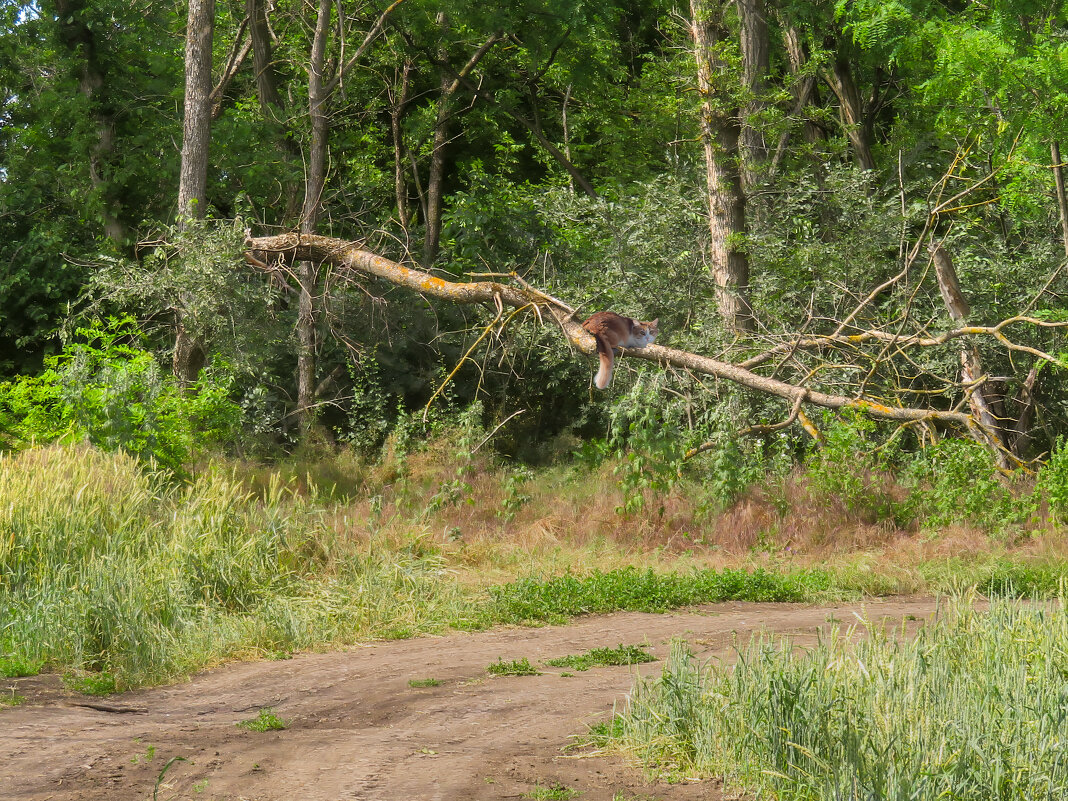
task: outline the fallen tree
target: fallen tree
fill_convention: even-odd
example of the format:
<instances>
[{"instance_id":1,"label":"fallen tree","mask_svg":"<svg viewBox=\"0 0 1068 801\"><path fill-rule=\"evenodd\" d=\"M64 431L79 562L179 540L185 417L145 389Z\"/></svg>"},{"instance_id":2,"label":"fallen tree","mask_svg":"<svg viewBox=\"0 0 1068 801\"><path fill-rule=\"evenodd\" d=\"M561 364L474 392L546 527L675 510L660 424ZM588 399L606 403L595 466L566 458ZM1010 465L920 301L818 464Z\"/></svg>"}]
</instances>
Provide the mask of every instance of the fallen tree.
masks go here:
<instances>
[{"instance_id":1,"label":"fallen tree","mask_svg":"<svg viewBox=\"0 0 1068 801\"><path fill-rule=\"evenodd\" d=\"M817 369L792 382L754 371L779 355L786 359L798 351L843 347L854 349L869 341L882 348L883 358L915 348L936 347L963 337L989 336L1011 348L1045 360L1057 361L1046 352L1009 342L1002 331L1007 325L1024 322L1040 326L1067 325L1018 316L994 326L966 326L935 336L889 334L884 331L864 330L846 334L841 330L826 337L797 336L738 364L656 344L626 352L626 356L701 375L716 377L791 403L789 416L778 424L749 427L745 433L760 433L784 427L798 420L817 439L819 434L803 410L808 406L837 410L852 410L875 419L932 427L932 423L966 432L997 453L1003 466L1021 463L1021 459L1006 446L1001 424L971 400L989 378L967 372L962 379L941 379L963 397L948 408L894 405L866 391L866 382L861 383L855 396L818 391L806 385ZM482 276L507 280L451 281L399 263L367 250L362 243L303 233L247 238L246 260L252 265L263 270L277 269L277 263L308 261L383 280L427 297L457 304L480 304L498 311L487 330L524 312L552 321L575 351L591 355L595 353L595 340L583 329L573 308L531 285L515 274L488 274ZM505 321L503 312L507 306L514 310Z\"/></svg>"}]
</instances>

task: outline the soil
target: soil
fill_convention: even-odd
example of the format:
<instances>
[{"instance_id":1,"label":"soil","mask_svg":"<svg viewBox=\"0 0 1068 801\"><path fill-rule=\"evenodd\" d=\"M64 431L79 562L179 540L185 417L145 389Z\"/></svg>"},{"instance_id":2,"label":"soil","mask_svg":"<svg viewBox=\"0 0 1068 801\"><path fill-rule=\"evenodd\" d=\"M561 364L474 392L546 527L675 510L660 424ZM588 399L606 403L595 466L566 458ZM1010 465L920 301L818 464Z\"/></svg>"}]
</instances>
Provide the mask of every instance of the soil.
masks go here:
<instances>
[{"instance_id":1,"label":"soil","mask_svg":"<svg viewBox=\"0 0 1068 801\"><path fill-rule=\"evenodd\" d=\"M701 660L732 660L734 646L761 631L788 634L801 645L813 642L821 626L855 624L858 615L914 628L934 612L934 600L910 598L828 606L740 603L709 605L669 614L624 613L584 618L565 626L514 628L369 644L343 652L303 654L287 660L232 664L196 676L186 683L97 698L65 691L58 675L0 680L0 692L26 696L23 705L0 708L0 798L4 801L135 801L183 799L270 801L307 801L572 797L583 801L704 799L733 798L714 780L667 783L647 777L618 755L592 754L574 744L592 723L605 720L632 688L636 674L659 675L662 660L637 667L600 667L582 671L545 667L542 660L623 644L649 644L651 653L664 660L673 639L685 639ZM526 657L543 672L537 676L491 677L487 665ZM259 733L235 726L269 706L289 727ZM411 687L409 680L438 679L438 686Z\"/></svg>"}]
</instances>

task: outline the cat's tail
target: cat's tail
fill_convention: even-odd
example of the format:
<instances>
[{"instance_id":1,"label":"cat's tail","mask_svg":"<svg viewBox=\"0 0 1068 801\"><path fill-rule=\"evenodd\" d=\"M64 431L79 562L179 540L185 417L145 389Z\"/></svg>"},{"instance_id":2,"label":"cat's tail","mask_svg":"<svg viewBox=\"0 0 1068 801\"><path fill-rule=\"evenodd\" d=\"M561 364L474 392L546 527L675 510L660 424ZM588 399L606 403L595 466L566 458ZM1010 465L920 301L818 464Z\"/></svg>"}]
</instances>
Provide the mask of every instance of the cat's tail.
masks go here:
<instances>
[{"instance_id":1,"label":"cat's tail","mask_svg":"<svg viewBox=\"0 0 1068 801\"><path fill-rule=\"evenodd\" d=\"M594 378L594 383L597 388L602 390L606 388L612 380L614 365L614 352L605 339L599 334L594 334L600 364L599 369Z\"/></svg>"}]
</instances>

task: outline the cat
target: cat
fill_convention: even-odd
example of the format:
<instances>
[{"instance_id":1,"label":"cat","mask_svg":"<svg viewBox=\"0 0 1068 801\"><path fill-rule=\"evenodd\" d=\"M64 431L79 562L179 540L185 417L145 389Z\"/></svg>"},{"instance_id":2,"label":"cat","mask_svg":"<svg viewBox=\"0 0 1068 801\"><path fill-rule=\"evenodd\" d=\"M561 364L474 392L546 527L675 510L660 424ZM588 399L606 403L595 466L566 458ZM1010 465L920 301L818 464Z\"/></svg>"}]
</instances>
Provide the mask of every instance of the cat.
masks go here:
<instances>
[{"instance_id":1,"label":"cat","mask_svg":"<svg viewBox=\"0 0 1068 801\"><path fill-rule=\"evenodd\" d=\"M594 379L595 386L599 389L605 389L611 381L613 375L615 350L622 348L641 348L653 342L658 332L658 318L648 322L640 321L612 312L603 311L591 315L582 325L585 330L595 337L600 363L599 369Z\"/></svg>"}]
</instances>

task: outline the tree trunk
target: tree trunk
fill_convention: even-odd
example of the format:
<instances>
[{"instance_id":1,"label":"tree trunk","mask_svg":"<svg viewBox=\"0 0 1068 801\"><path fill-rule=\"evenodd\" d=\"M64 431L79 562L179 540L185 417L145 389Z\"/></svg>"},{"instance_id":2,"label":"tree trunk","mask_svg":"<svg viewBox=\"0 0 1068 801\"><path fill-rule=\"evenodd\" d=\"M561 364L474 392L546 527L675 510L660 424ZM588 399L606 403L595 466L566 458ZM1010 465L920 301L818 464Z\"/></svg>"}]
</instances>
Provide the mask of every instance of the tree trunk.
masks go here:
<instances>
[{"instance_id":1,"label":"tree trunk","mask_svg":"<svg viewBox=\"0 0 1068 801\"><path fill-rule=\"evenodd\" d=\"M836 56L830 71L824 71L824 78L838 99L842 124L857 163L862 169L873 170L877 167L871 150L871 120L853 76L850 64L846 57L839 51Z\"/></svg>"},{"instance_id":2,"label":"tree trunk","mask_svg":"<svg viewBox=\"0 0 1068 801\"><path fill-rule=\"evenodd\" d=\"M320 0L309 66L309 114L311 122L311 135L301 227L302 233L314 233L318 222L326 180L326 166L328 151L329 121L327 115L327 93L325 87L326 44L330 28L333 4L332 0ZM316 382L316 325L317 315L315 305L318 281L318 266L315 262L304 260L298 266L299 296L296 328L298 349L297 360L297 413L302 429L306 432L313 426Z\"/></svg>"},{"instance_id":3,"label":"tree trunk","mask_svg":"<svg viewBox=\"0 0 1068 801\"><path fill-rule=\"evenodd\" d=\"M202 219L206 211L206 186L211 123L212 63L212 50L214 19L214 0L189 0L185 53L185 90L183 124L183 138L178 195L178 220L181 227L187 219ZM195 381L206 358L203 344L186 329L185 304L179 297L176 310L176 338L172 364L173 372L180 385L187 386Z\"/></svg>"},{"instance_id":4,"label":"tree trunk","mask_svg":"<svg viewBox=\"0 0 1068 801\"><path fill-rule=\"evenodd\" d=\"M254 238L246 240L249 264L265 265L264 259L252 254L274 253L297 259L310 259L384 280L427 297L460 304L481 304L492 310L499 310L503 305L518 309L538 308L556 323L571 344L581 353L596 354L596 342L574 319L574 312L549 296L524 283L519 287L493 281L453 282L398 263L364 249L361 243L313 235L284 234L278 236ZM628 357L677 367L731 381L754 390L788 400L798 405L809 404L832 409L852 409L876 419L921 423L935 422L970 429L976 424L973 416L965 412L888 405L861 397L829 394L756 373L740 365L727 363L697 354L652 344L643 348L626 350Z\"/></svg>"},{"instance_id":5,"label":"tree trunk","mask_svg":"<svg viewBox=\"0 0 1068 801\"><path fill-rule=\"evenodd\" d=\"M284 105L279 89L279 78L273 64L271 42L264 0L246 0L246 12L248 16L252 48L254 74L260 106L265 118L272 119Z\"/></svg>"},{"instance_id":6,"label":"tree trunk","mask_svg":"<svg viewBox=\"0 0 1068 801\"><path fill-rule=\"evenodd\" d=\"M426 270L432 266L438 254L440 239L443 198L443 185L445 162L445 149L448 138L448 125L453 91L448 88L455 82L442 66L440 77L440 88L433 134L433 143L426 190L426 223L422 264ZM444 12L439 12L437 19L442 39L442 45L438 55L443 64L447 62L448 53L444 45L448 28L447 18Z\"/></svg>"},{"instance_id":7,"label":"tree trunk","mask_svg":"<svg viewBox=\"0 0 1068 801\"><path fill-rule=\"evenodd\" d=\"M214 19L214 0L189 0L185 53L185 92L182 147L178 201L178 216L201 219L205 213L207 170L210 138L212 77L212 46Z\"/></svg>"},{"instance_id":8,"label":"tree trunk","mask_svg":"<svg viewBox=\"0 0 1068 801\"><path fill-rule=\"evenodd\" d=\"M740 142L741 147L743 184L746 189L752 188L762 180L768 157L768 148L765 142L759 116L767 108L766 91L766 80L769 69L769 58L770 46L765 4L764 0L735 0L741 24L740 39L742 59L742 78L746 93L746 100L742 110Z\"/></svg>"},{"instance_id":9,"label":"tree trunk","mask_svg":"<svg viewBox=\"0 0 1068 801\"><path fill-rule=\"evenodd\" d=\"M741 242L746 233L746 205L737 163L740 131L736 110L725 111L715 101L718 95L726 96L721 77L727 70L717 46L726 36L721 20L722 6L706 0L691 0L691 32L694 41L698 88L702 101L700 113L700 132L705 153L710 235L709 254L720 313L728 327L740 334L754 329L754 320L748 300L749 263Z\"/></svg>"},{"instance_id":10,"label":"tree trunk","mask_svg":"<svg viewBox=\"0 0 1068 801\"><path fill-rule=\"evenodd\" d=\"M405 179L405 151L402 122L407 106L412 66L411 61L405 60L400 78L400 85L391 107L391 129L394 148L395 194L398 212L398 221L407 236L411 222L410 218L408 189Z\"/></svg>"},{"instance_id":11,"label":"tree trunk","mask_svg":"<svg viewBox=\"0 0 1068 801\"><path fill-rule=\"evenodd\" d=\"M1007 469L1011 467L1008 455L1010 451L999 416L994 412L995 400L991 393L989 383L985 381L978 348L966 338L962 340L960 355L962 374L973 418L982 423L981 443L993 450L1000 468ZM956 271L948 252L940 245L933 245L930 249L941 294L952 319L961 324L965 324L970 307L961 289Z\"/></svg>"},{"instance_id":12,"label":"tree trunk","mask_svg":"<svg viewBox=\"0 0 1068 801\"><path fill-rule=\"evenodd\" d=\"M1057 199L1062 232L1062 236L1066 257L1068 257L1068 195L1066 195L1065 182L1063 172L1063 165L1059 148L1059 142L1055 139L1051 144L1052 165L1055 181Z\"/></svg>"},{"instance_id":13,"label":"tree trunk","mask_svg":"<svg viewBox=\"0 0 1068 801\"><path fill-rule=\"evenodd\" d=\"M429 269L436 259L439 251L442 216L446 148L449 136L449 123L451 118L454 95L480 61L503 36L503 32L497 31L482 44L458 72L454 72L448 68L447 52L444 48L438 53L441 66L440 92L435 121L431 159L426 192L426 225L423 260L424 268ZM444 43L448 29L448 22L444 12L440 12L437 19Z\"/></svg>"}]
</instances>

